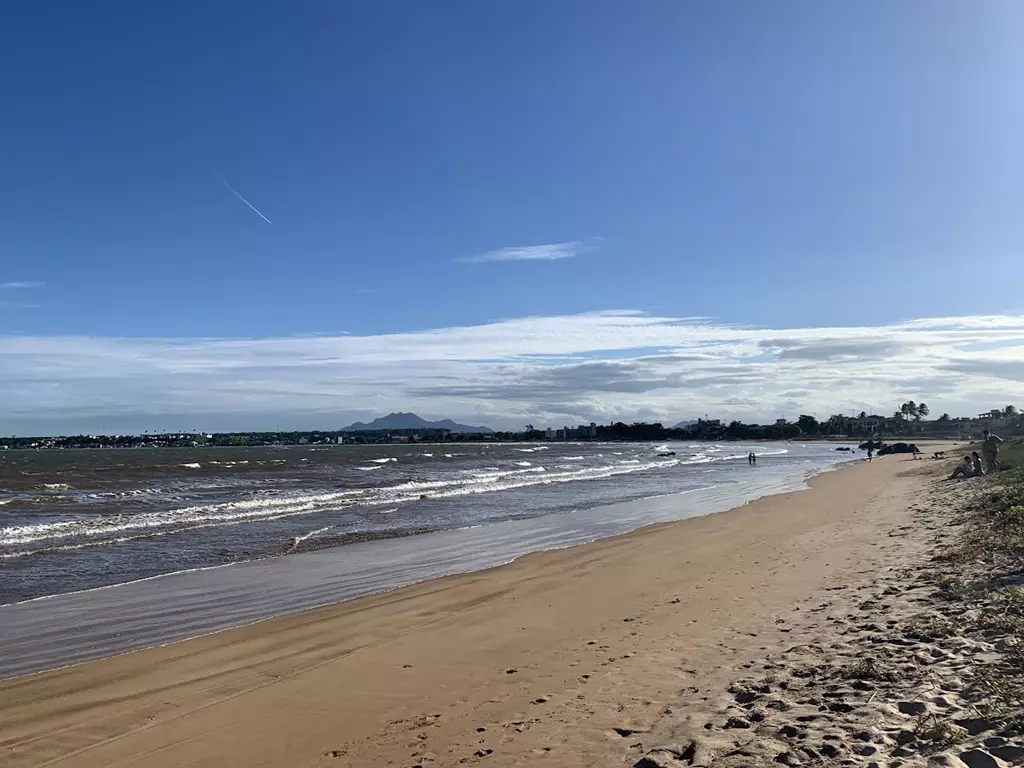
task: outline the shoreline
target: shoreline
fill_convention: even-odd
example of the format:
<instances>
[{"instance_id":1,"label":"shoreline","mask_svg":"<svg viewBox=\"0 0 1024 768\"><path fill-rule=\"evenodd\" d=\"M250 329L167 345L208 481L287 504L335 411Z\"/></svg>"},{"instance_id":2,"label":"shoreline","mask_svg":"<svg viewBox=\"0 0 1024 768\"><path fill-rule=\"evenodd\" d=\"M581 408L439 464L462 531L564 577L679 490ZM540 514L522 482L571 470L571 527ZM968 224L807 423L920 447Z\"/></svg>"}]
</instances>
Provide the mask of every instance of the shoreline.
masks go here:
<instances>
[{"instance_id":1,"label":"shoreline","mask_svg":"<svg viewBox=\"0 0 1024 768\"><path fill-rule=\"evenodd\" d=\"M808 490L764 497L722 513L655 525L579 546L528 554L505 566L430 580L381 594L265 620L257 624L0 683L0 742L11 747L0 765L32 765L55 759L63 765L126 764L159 750L145 765L217 765L230 761L271 766L373 764L382 753L409 762L405 731L387 723L431 721L427 740L455 753L489 736L498 721L521 724L498 729L526 744L525 733L541 734L553 712L567 718L577 696L593 697L595 680L640 658L657 666L681 642L696 670L713 677L724 655L741 653L737 638L747 637L789 604L859 564L857 545L879 535L877 515L899 516L921 481L903 476L915 467L898 456L811 477ZM627 691L652 701L667 672L646 669L621 678L606 693ZM586 750L603 754L623 741L597 737L588 724ZM667 610L692 617L689 622L656 617ZM457 763L446 759L433 752L437 766ZM50 739L55 730L68 738Z\"/></svg>"},{"instance_id":2,"label":"shoreline","mask_svg":"<svg viewBox=\"0 0 1024 768\"><path fill-rule=\"evenodd\" d=\"M404 450L366 462L349 452L334 457L322 452L299 453L286 462L259 451L243 460L215 462L210 479L187 472L185 480L177 480L177 462L160 464L149 458L123 476L120 461L94 458L96 475L105 479L95 487L87 478L60 484L66 492L54 501L27 492L4 510L14 511L0 531L0 571L11 576L0 586L0 604L9 605L39 597L128 582L168 572L272 558L284 553L319 549L361 538L381 538L424 530L439 531L589 509L644 497L737 481L742 485L797 475L843 458L824 447L779 445L743 448L784 457L752 474L727 446L680 451L679 458L657 458L641 444L613 450L565 446L528 457L514 449L472 451L435 458L432 453ZM49 466L54 480L65 480L75 461ZM746 500L737 491L732 507ZM362 469L383 469L368 476Z\"/></svg>"},{"instance_id":3,"label":"shoreline","mask_svg":"<svg viewBox=\"0 0 1024 768\"><path fill-rule=\"evenodd\" d=\"M455 575L477 573L511 564L529 555L583 546L658 526L737 509L762 499L807 490L814 478L859 462L847 458L803 476L784 477L765 475L753 483L712 485L677 493L661 494L569 513L397 537L385 537L354 544L165 573L121 583L37 597L0 606L0 643L8 649L0 659L0 680L10 680L240 628L307 611L326 608ZM51 638L49 648L40 648L34 637L41 633ZM262 584L262 590L253 590L252 583Z\"/></svg>"}]
</instances>

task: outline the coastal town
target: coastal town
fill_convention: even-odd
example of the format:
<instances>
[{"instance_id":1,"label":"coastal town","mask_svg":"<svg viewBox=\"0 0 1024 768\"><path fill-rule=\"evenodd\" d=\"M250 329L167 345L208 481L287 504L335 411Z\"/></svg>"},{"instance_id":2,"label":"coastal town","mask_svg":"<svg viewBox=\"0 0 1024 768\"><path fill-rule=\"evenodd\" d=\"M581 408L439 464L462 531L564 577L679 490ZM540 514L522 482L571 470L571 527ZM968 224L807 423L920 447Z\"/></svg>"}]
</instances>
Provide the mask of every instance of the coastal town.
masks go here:
<instances>
[{"instance_id":1,"label":"coastal town","mask_svg":"<svg viewBox=\"0 0 1024 768\"><path fill-rule=\"evenodd\" d=\"M852 417L837 413L822 421L804 413L794 420L779 418L767 425L703 418L667 426L659 422L610 423L538 428L531 424L518 431L497 431L484 427L450 427L422 426L403 428L373 429L372 424L338 430L288 431L145 433L139 435L91 435L36 437L0 437L0 450L43 449L284 446L295 445L497 442L638 441L697 440L719 441L742 440L842 439L855 438L975 439L986 429L1014 434L1024 429L1024 415L1013 405L992 409L973 416L952 417L945 412L935 419L925 419L930 413L928 405L907 401L889 417L863 412Z\"/></svg>"}]
</instances>

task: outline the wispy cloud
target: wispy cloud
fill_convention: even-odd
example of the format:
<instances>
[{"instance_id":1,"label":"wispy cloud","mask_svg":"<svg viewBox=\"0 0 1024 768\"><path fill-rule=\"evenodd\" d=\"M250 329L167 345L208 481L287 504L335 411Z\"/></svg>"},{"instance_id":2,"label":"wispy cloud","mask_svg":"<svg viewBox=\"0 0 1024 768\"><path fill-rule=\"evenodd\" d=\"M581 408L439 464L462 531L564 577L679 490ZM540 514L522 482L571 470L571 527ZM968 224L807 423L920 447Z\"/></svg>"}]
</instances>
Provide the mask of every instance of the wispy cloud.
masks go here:
<instances>
[{"instance_id":1,"label":"wispy cloud","mask_svg":"<svg viewBox=\"0 0 1024 768\"><path fill-rule=\"evenodd\" d=\"M704 413L753 421L809 413L824 417L835 412L889 412L906 399L925 400L935 413L968 414L1011 403L1024 406L1024 316L938 318L878 326L761 328L627 310L610 310L583 314L518 318L477 325L403 333L248 339L135 339L125 338L0 336L0 424L20 434L90 429L127 430L137 427L256 428L285 423L327 427L390 411L411 410L499 427L641 418L674 421Z\"/></svg>"},{"instance_id":2,"label":"wispy cloud","mask_svg":"<svg viewBox=\"0 0 1024 768\"><path fill-rule=\"evenodd\" d=\"M514 247L508 247L458 259L456 261L464 263L483 263L513 261L548 261L572 258L581 254L590 248L588 244L578 241Z\"/></svg>"},{"instance_id":3,"label":"wispy cloud","mask_svg":"<svg viewBox=\"0 0 1024 768\"><path fill-rule=\"evenodd\" d=\"M45 287L45 283L40 281L10 281L8 282L0 282L0 289L29 289Z\"/></svg>"}]
</instances>

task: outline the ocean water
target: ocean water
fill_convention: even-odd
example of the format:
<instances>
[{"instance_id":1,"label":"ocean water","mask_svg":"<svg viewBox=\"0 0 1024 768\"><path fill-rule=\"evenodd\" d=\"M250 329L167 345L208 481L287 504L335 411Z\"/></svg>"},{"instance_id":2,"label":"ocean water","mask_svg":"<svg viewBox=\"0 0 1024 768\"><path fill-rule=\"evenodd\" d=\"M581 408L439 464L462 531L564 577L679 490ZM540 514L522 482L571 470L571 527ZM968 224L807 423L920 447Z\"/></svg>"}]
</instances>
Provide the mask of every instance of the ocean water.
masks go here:
<instances>
[{"instance_id":1,"label":"ocean water","mask_svg":"<svg viewBox=\"0 0 1024 768\"><path fill-rule=\"evenodd\" d=\"M494 566L532 551L573 545L650 524L724 510L760 496L802 488L807 477L851 459L833 446L786 444L702 444L554 443L387 446L329 446L229 449L154 449L0 453L0 677L26 673L200 634L453 573ZM748 451L758 454L757 467L747 466Z\"/></svg>"}]
</instances>

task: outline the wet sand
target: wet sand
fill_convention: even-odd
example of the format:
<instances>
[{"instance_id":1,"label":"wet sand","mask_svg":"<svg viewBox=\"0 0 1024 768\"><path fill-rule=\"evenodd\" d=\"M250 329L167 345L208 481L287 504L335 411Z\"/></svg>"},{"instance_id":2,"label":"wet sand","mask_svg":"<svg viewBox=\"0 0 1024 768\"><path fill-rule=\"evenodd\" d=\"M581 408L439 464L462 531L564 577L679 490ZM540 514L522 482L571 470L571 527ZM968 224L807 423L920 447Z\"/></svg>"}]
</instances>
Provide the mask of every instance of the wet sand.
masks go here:
<instances>
[{"instance_id":1,"label":"wet sand","mask_svg":"<svg viewBox=\"0 0 1024 768\"><path fill-rule=\"evenodd\" d=\"M886 532L910 518L910 504L926 485L925 463L893 456L812 478L811 490L768 497L724 513L662 525L568 549L529 555L500 568L430 581L384 594L282 617L196 639L0 683L0 766L272 766L457 765L462 763L574 765L623 764L685 686L701 688L723 684L781 640L777 620L821 592L901 562L900 542Z\"/></svg>"}]
</instances>

